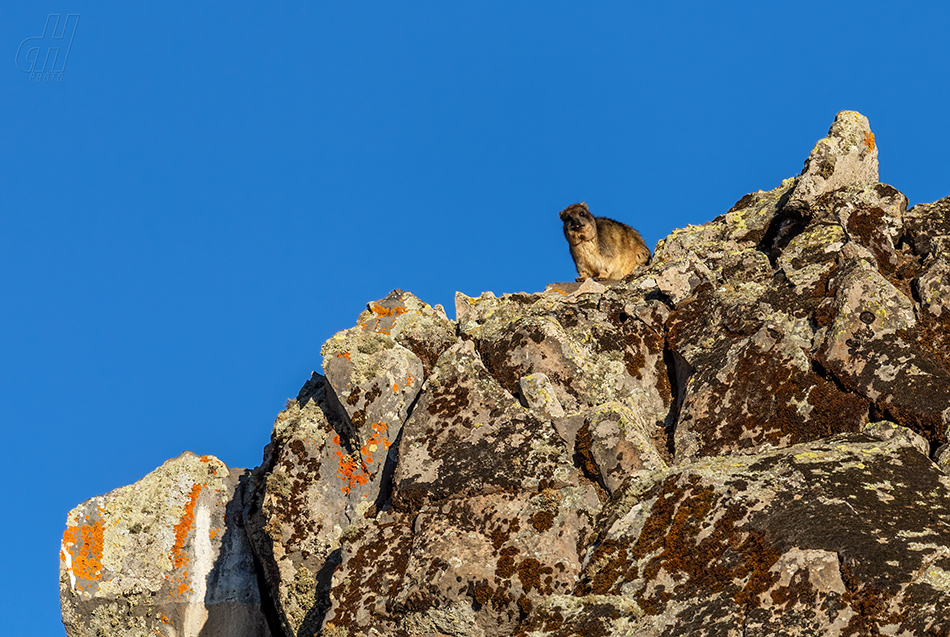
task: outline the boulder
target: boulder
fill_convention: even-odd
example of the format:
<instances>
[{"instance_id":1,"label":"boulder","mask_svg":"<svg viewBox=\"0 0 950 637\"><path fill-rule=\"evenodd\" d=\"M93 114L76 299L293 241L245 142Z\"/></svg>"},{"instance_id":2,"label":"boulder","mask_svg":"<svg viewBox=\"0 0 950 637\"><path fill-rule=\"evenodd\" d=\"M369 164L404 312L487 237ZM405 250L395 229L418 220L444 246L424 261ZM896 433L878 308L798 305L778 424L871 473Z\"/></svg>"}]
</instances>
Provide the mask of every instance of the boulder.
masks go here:
<instances>
[{"instance_id":1,"label":"boulder","mask_svg":"<svg viewBox=\"0 0 950 637\"><path fill-rule=\"evenodd\" d=\"M789 203L792 207L808 206L821 195L851 184L872 184L878 182L878 148L867 118L854 111L843 111L838 113L826 137L818 141L807 159L803 170L790 196Z\"/></svg>"},{"instance_id":2,"label":"boulder","mask_svg":"<svg viewBox=\"0 0 950 637\"><path fill-rule=\"evenodd\" d=\"M198 456L187 452L159 467L134 484L85 501L69 513L60 556L60 586L63 620L69 637L162 635L167 637L244 636L271 636L263 611L254 559L243 524L243 500L247 471L229 468L214 456Z\"/></svg>"},{"instance_id":3,"label":"boulder","mask_svg":"<svg viewBox=\"0 0 950 637\"><path fill-rule=\"evenodd\" d=\"M657 473L651 480L632 481L602 514L596 538L589 551L576 600L552 600L525 624L522 635L578 635L582 626L601 625L606 635L679 635L774 634L789 635L942 634L950 629L950 617L935 611L950 602L947 584L950 580L950 480L918 448L898 436L886 441L856 432L762 454L713 457ZM635 605L630 613L619 609Z\"/></svg>"},{"instance_id":4,"label":"boulder","mask_svg":"<svg viewBox=\"0 0 950 637\"><path fill-rule=\"evenodd\" d=\"M403 511L412 511L427 503L436 503L453 498L487 494L501 491L518 492L574 484L578 481L569 450L550 421L543 420L521 406L489 373L479 358L471 340L452 347L440 357L421 394L412 415L404 427L394 481L394 506Z\"/></svg>"}]
</instances>

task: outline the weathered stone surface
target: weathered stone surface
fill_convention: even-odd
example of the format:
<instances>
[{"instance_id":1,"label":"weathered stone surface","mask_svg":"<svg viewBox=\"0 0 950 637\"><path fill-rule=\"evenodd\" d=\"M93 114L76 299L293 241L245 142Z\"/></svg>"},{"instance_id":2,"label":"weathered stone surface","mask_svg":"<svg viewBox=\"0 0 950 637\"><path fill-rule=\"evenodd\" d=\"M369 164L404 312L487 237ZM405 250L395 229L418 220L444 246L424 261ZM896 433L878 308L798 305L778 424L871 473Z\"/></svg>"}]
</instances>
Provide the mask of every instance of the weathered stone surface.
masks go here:
<instances>
[{"instance_id":1,"label":"weathered stone surface","mask_svg":"<svg viewBox=\"0 0 950 637\"><path fill-rule=\"evenodd\" d=\"M409 407L421 388L424 377L423 365L418 357L386 335L348 330L336 335L324 345L322 352L324 359L324 371L335 398L357 435L369 424L376 423L398 424L406 419Z\"/></svg>"},{"instance_id":2,"label":"weathered stone surface","mask_svg":"<svg viewBox=\"0 0 950 637\"><path fill-rule=\"evenodd\" d=\"M715 282L715 277L705 263L690 250L681 258L661 269L652 279L655 283L657 288L675 305L680 303L690 296L702 285Z\"/></svg>"},{"instance_id":3,"label":"weathered stone surface","mask_svg":"<svg viewBox=\"0 0 950 637\"><path fill-rule=\"evenodd\" d=\"M138 520L111 500L94 499L73 513L64 541L63 610L71 634L185 634L207 616L201 635L218 634L249 608L217 572L254 572L263 583L260 613L276 636L468 636L899 635L950 635L950 444L950 198L908 209L906 196L877 180L877 150L865 118L844 111L812 152L801 175L745 197L712 222L674 231L657 245L652 262L620 282L555 282L538 294L456 295L456 322L399 289L367 307L353 328L338 333L323 346L325 377L316 374L278 417L263 462L242 487L203 487L192 506L193 484L217 485L193 458L165 468L160 484L177 485L149 501L153 535L109 534L109 520ZM188 508L205 502L226 530L212 574L198 582L201 570L166 567L178 541L154 540L182 528L184 550L209 544L190 539ZM242 516L255 560L235 546ZM183 584L205 596L172 593Z\"/></svg>"},{"instance_id":4,"label":"weathered stone surface","mask_svg":"<svg viewBox=\"0 0 950 637\"><path fill-rule=\"evenodd\" d=\"M757 245L763 241L777 213L782 209L790 196L797 183L797 178L791 178L783 181L780 186L770 191L760 191L748 194L741 198L723 217L724 226L727 230L726 238L737 243L752 243Z\"/></svg>"},{"instance_id":5,"label":"weathered stone surface","mask_svg":"<svg viewBox=\"0 0 950 637\"><path fill-rule=\"evenodd\" d=\"M347 424L331 420L335 414L327 398L331 391L324 377L314 374L298 395L277 418L270 444L265 451L264 463L254 474L247 527L285 632L292 635L318 632L329 604L328 591L330 575L340 560L340 544L343 537L353 534L369 522L367 518L383 505L387 495L380 493L389 449L395 436L387 427L377 426L374 437L362 440L362 447L354 448L346 436Z\"/></svg>"},{"instance_id":6,"label":"weathered stone surface","mask_svg":"<svg viewBox=\"0 0 950 637\"><path fill-rule=\"evenodd\" d=\"M525 409L492 378L478 357L472 342L468 341L448 350L438 361L424 388L414 411L403 430L395 479L395 505L402 510L414 510L426 503L436 503L446 499L504 491L520 492L577 483L576 471L571 461L571 454L551 423Z\"/></svg>"},{"instance_id":7,"label":"weathered stone surface","mask_svg":"<svg viewBox=\"0 0 950 637\"><path fill-rule=\"evenodd\" d=\"M677 460L681 462L703 456L782 447L847 431L857 431L868 418L868 401L860 396L840 392L834 383L821 377L813 368L811 362L799 343L775 327L765 324L749 337L724 342L721 348L714 350L696 367L700 370L691 377L676 429L675 444Z\"/></svg>"},{"instance_id":8,"label":"weathered stone surface","mask_svg":"<svg viewBox=\"0 0 950 637\"><path fill-rule=\"evenodd\" d=\"M765 454L710 458L656 475L653 485L640 482L614 501L588 557L580 592L600 596L615 596L636 604L646 616L621 630L612 629L608 635L662 635L791 634L800 635L941 634L950 629L950 618L930 610L950 602L947 585L950 550L950 480L914 447L896 437L886 443L860 434L849 434ZM542 627L529 635L576 634ZM571 622L589 622L590 618L575 610ZM590 611L601 614L604 597Z\"/></svg>"},{"instance_id":9,"label":"weathered stone surface","mask_svg":"<svg viewBox=\"0 0 950 637\"><path fill-rule=\"evenodd\" d=\"M948 247L946 240L950 235L950 196L936 202L927 204L918 204L907 210L904 216L906 239L911 245L915 253L920 257L945 255Z\"/></svg>"},{"instance_id":10,"label":"weathered stone surface","mask_svg":"<svg viewBox=\"0 0 950 637\"><path fill-rule=\"evenodd\" d=\"M787 279L795 288L796 294L815 297L824 295L827 291L828 279L835 270L838 258L846 241L846 233L838 223L819 222L809 226L800 233L791 237L776 259L778 267Z\"/></svg>"},{"instance_id":11,"label":"weathered stone surface","mask_svg":"<svg viewBox=\"0 0 950 637\"><path fill-rule=\"evenodd\" d=\"M851 184L864 183L876 183L878 179L878 149L867 118L855 111L841 111L837 116L826 137L818 141L805 163L805 167L790 197L790 204L794 207L810 204L820 195Z\"/></svg>"},{"instance_id":12,"label":"weathered stone surface","mask_svg":"<svg viewBox=\"0 0 950 637\"><path fill-rule=\"evenodd\" d=\"M360 326L334 335L322 348L326 377L325 398L335 417L340 432L342 451L341 462L352 466L342 471L351 473L351 484L346 488L359 490L362 498L373 498L374 506L382 506L385 500L376 503L383 485L392 475L385 470L387 459L391 468L395 462L395 455L389 459L389 451L409 413L409 409L421 390L424 379L424 367L421 360L411 351L398 344L392 336L376 331L366 332Z\"/></svg>"},{"instance_id":13,"label":"weathered stone surface","mask_svg":"<svg viewBox=\"0 0 950 637\"><path fill-rule=\"evenodd\" d=\"M564 416L565 412L556 395L554 387L546 374L539 372L522 376L519 380L520 393L525 402L525 406L530 408L549 418L560 418Z\"/></svg>"},{"instance_id":14,"label":"weathered stone surface","mask_svg":"<svg viewBox=\"0 0 950 637\"><path fill-rule=\"evenodd\" d=\"M637 620L644 616L643 611L636 603L621 596L613 595L587 595L581 596L551 595L528 619L515 637L543 636L550 637L572 637L586 635L635 635L645 634L634 630L643 630L637 626Z\"/></svg>"},{"instance_id":15,"label":"weathered stone surface","mask_svg":"<svg viewBox=\"0 0 950 637\"><path fill-rule=\"evenodd\" d=\"M412 547L413 533L412 519L384 513L377 518L377 524L368 526L353 538L343 554L342 564L332 579L331 608L321 634L336 637L352 635L392 635L396 620L392 617L396 610L391 600L405 587L406 572Z\"/></svg>"},{"instance_id":16,"label":"weathered stone surface","mask_svg":"<svg viewBox=\"0 0 950 637\"><path fill-rule=\"evenodd\" d=\"M934 444L946 442L946 431L950 421L950 372L938 358L915 341L916 314L913 301L901 293L866 262L858 261L840 274L833 311L835 319L820 341L818 356L822 364L846 385L874 402L877 411L921 433Z\"/></svg>"},{"instance_id":17,"label":"weathered stone surface","mask_svg":"<svg viewBox=\"0 0 950 637\"><path fill-rule=\"evenodd\" d=\"M606 291L598 295L578 292L573 298L563 298L558 295L513 295L499 299L487 295L474 299L460 296L457 304L465 308L465 318L459 321L460 333L478 342L478 352L492 376L511 394L520 394L520 378L542 372L553 386L556 398L567 414L576 413L634 394L638 394L640 408L650 412L655 422L662 423L668 411L670 400L669 385L663 357L663 338L656 328L663 324L649 324L654 313L662 316L667 310L660 302L644 300L642 296L619 290Z\"/></svg>"},{"instance_id":18,"label":"weathered stone surface","mask_svg":"<svg viewBox=\"0 0 950 637\"><path fill-rule=\"evenodd\" d=\"M608 493L612 493L629 477L638 473L652 471L666 466L665 454L661 452L666 441L660 437L660 431L655 422L650 421L638 407L639 401L633 397L625 401L613 401L602 405L585 415L584 424L578 433L580 437L576 446L582 458L588 460L586 454L589 447L589 461L593 463L588 468L589 474L599 476L602 485Z\"/></svg>"},{"instance_id":19,"label":"weathered stone surface","mask_svg":"<svg viewBox=\"0 0 950 637\"><path fill-rule=\"evenodd\" d=\"M248 511L248 527L284 631L290 634L315 634L320 628L329 605L330 578L341 560L341 542L360 531L381 510L389 506L393 470L397 459L396 446L403 424L431 366L445 348L456 341L453 324L439 311L398 289L380 301L370 303L354 328L336 334L323 347L325 377L315 374L278 418L262 465L255 474L252 503Z\"/></svg>"},{"instance_id":20,"label":"weathered stone surface","mask_svg":"<svg viewBox=\"0 0 950 637\"><path fill-rule=\"evenodd\" d=\"M603 488L609 494L629 472L654 469L665 464L668 453L665 429L672 401L662 330L670 309L662 303L622 289L603 289L598 296L580 287L570 292L571 298L548 295L518 295L515 303L490 296L459 300L466 309L466 318L460 321L460 330L478 340L478 349L489 373L536 412L554 420L556 430L579 459L585 475Z\"/></svg>"},{"instance_id":21,"label":"weathered stone surface","mask_svg":"<svg viewBox=\"0 0 950 637\"><path fill-rule=\"evenodd\" d=\"M332 634L363 635L374 629L380 634L473 634L499 637L512 634L520 620L549 595L573 591L581 572L581 551L600 505L591 485L513 494L497 493L422 507L408 525L398 513L393 521L383 521L345 549L346 558L334 578L334 604L326 622Z\"/></svg>"},{"instance_id":22,"label":"weathered stone surface","mask_svg":"<svg viewBox=\"0 0 950 637\"><path fill-rule=\"evenodd\" d=\"M950 256L943 256L929 261L916 280L916 285L922 308L936 319L945 321L950 315Z\"/></svg>"},{"instance_id":23,"label":"weathered stone surface","mask_svg":"<svg viewBox=\"0 0 950 637\"><path fill-rule=\"evenodd\" d=\"M865 425L861 432L882 440L887 441L897 438L906 446L910 446L918 450L922 455L930 455L930 445L926 438L907 428L887 421L877 421Z\"/></svg>"},{"instance_id":24,"label":"weathered stone surface","mask_svg":"<svg viewBox=\"0 0 950 637\"><path fill-rule=\"evenodd\" d=\"M271 634L264 617L252 553L242 524L244 470L232 470L212 456L197 456L188 452L166 463L136 483L86 501L69 513L60 556L60 583L63 619L69 637L109 635L163 635L169 637L227 635L252 637Z\"/></svg>"},{"instance_id":25,"label":"weathered stone surface","mask_svg":"<svg viewBox=\"0 0 950 637\"><path fill-rule=\"evenodd\" d=\"M397 343L414 353L421 361L427 375L441 353L457 342L455 324L447 319L443 308L437 305L433 308L410 293L395 289L386 298L368 304L367 309L359 316L355 330L370 334L380 334L389 336Z\"/></svg>"}]
</instances>

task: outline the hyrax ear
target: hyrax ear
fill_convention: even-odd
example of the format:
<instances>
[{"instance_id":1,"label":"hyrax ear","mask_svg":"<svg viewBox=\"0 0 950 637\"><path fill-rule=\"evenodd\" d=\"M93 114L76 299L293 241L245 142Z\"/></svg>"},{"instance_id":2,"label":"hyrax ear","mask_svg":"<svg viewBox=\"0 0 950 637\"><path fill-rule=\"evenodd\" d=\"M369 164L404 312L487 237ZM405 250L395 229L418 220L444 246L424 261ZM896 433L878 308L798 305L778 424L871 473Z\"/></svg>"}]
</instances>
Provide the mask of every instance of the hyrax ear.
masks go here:
<instances>
[{"instance_id":1,"label":"hyrax ear","mask_svg":"<svg viewBox=\"0 0 950 637\"><path fill-rule=\"evenodd\" d=\"M589 208L586 202L580 202L578 205L582 207L584 210L585 211L589 213Z\"/></svg>"},{"instance_id":2,"label":"hyrax ear","mask_svg":"<svg viewBox=\"0 0 950 637\"><path fill-rule=\"evenodd\" d=\"M562 221L566 219L568 215L567 214L568 209L564 209L559 213L559 217Z\"/></svg>"}]
</instances>

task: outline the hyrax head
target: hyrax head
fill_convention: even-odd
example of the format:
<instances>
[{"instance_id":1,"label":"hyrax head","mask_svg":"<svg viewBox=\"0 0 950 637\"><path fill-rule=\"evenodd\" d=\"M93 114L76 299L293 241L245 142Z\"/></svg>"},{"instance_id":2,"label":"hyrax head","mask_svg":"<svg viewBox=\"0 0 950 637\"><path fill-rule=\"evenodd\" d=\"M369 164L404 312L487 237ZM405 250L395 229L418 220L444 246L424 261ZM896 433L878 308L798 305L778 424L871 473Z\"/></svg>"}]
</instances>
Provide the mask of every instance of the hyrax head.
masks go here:
<instances>
[{"instance_id":1,"label":"hyrax head","mask_svg":"<svg viewBox=\"0 0 950 637\"><path fill-rule=\"evenodd\" d=\"M586 203L582 202L569 206L559 213L559 217L564 223L563 227L565 236L570 244L572 245L585 241L589 241L596 238L596 223L594 217L592 216Z\"/></svg>"}]
</instances>

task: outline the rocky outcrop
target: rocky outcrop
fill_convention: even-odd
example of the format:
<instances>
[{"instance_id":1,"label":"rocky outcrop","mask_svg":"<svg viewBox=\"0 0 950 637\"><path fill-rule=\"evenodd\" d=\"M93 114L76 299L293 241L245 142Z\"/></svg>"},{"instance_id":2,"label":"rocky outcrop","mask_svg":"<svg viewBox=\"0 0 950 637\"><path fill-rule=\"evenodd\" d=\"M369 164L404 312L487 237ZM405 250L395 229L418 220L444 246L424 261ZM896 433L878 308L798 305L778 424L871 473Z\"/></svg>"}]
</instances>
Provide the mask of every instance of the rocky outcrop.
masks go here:
<instances>
[{"instance_id":1,"label":"rocky outcrop","mask_svg":"<svg viewBox=\"0 0 950 637\"><path fill-rule=\"evenodd\" d=\"M69 513L61 550L60 581L63 619L68 635L135 635L270 636L257 583L257 570L243 524L245 486L248 472L230 469L214 457L186 453L162 465L135 484L86 501Z\"/></svg>"},{"instance_id":2,"label":"rocky outcrop","mask_svg":"<svg viewBox=\"0 0 950 637\"><path fill-rule=\"evenodd\" d=\"M280 635L571 636L950 634L950 453L945 453L950 411L950 198L908 209L906 196L878 180L877 143L864 116L844 111L812 151L800 176L741 198L731 210L704 225L678 229L658 243L652 262L622 281L551 284L540 294L457 296L455 321L406 292L396 290L323 345L324 366L278 416L261 466L250 472L229 469L213 458L183 455L133 485L85 502L69 514L61 557L62 614L69 635Z\"/></svg>"}]
</instances>

